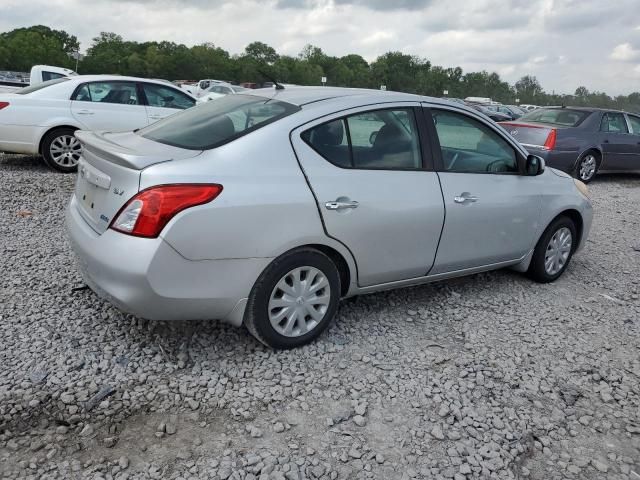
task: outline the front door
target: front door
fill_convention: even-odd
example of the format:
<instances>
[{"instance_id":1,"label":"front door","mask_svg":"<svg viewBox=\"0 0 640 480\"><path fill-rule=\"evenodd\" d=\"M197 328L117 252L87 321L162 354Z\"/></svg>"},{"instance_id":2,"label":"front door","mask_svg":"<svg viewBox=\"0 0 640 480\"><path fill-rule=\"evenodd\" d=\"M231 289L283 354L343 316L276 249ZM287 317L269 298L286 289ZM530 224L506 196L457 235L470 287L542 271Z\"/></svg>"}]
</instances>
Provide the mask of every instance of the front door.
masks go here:
<instances>
[{"instance_id":1,"label":"front door","mask_svg":"<svg viewBox=\"0 0 640 480\"><path fill-rule=\"evenodd\" d=\"M432 274L436 274L492 265L515 260L524 257L534 246L537 234L540 230L539 220L541 182L545 181L540 177L521 176L516 149L495 130L484 123L460 112L433 109L431 113L440 148L439 172L446 212L446 220Z\"/></svg>"},{"instance_id":2,"label":"front door","mask_svg":"<svg viewBox=\"0 0 640 480\"><path fill-rule=\"evenodd\" d=\"M437 174L428 167L431 162L430 154L423 155L417 123L423 121L415 105L403 105L355 110L347 114L335 115L303 127L293 132L292 140L302 168L317 200L327 234L341 242L352 252L357 265L359 286L367 286L425 276L433 263L444 219L444 208Z\"/></svg>"},{"instance_id":3,"label":"front door","mask_svg":"<svg viewBox=\"0 0 640 480\"><path fill-rule=\"evenodd\" d=\"M623 113L617 112L607 112L603 114L601 122L601 127L603 158L600 169L605 170L623 170L630 169L629 167L636 155L637 137L630 133L626 119Z\"/></svg>"},{"instance_id":4,"label":"front door","mask_svg":"<svg viewBox=\"0 0 640 480\"><path fill-rule=\"evenodd\" d=\"M71 103L71 111L74 118L81 123L86 130L101 130L124 131L133 130L148 125L146 109L140 100L135 82L123 81L117 81L102 81L86 83L76 90Z\"/></svg>"}]
</instances>

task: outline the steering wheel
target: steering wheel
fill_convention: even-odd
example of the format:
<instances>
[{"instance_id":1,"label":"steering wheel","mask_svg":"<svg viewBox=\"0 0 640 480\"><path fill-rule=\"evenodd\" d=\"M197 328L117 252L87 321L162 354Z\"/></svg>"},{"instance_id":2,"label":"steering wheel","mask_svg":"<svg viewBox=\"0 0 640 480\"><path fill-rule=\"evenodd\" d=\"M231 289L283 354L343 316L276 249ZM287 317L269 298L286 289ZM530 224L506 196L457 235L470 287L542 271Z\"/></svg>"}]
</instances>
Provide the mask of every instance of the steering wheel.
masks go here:
<instances>
[{"instance_id":1,"label":"steering wheel","mask_svg":"<svg viewBox=\"0 0 640 480\"><path fill-rule=\"evenodd\" d=\"M488 164L486 168L487 172L502 172L507 171L504 163L503 160L499 159L492 162Z\"/></svg>"}]
</instances>

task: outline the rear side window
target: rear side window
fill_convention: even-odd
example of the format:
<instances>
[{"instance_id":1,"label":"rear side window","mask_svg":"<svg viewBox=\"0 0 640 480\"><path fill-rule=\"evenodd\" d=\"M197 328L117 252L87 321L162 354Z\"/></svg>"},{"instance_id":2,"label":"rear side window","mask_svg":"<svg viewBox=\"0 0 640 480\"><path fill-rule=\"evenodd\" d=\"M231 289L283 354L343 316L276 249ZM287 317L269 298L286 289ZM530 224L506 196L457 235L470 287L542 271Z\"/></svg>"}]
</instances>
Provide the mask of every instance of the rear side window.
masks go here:
<instances>
[{"instance_id":1,"label":"rear side window","mask_svg":"<svg viewBox=\"0 0 640 480\"><path fill-rule=\"evenodd\" d=\"M138 105L142 104L139 100L135 82L116 81L118 82L94 82L82 85L75 93L71 100L101 103L117 104Z\"/></svg>"},{"instance_id":2,"label":"rear side window","mask_svg":"<svg viewBox=\"0 0 640 480\"><path fill-rule=\"evenodd\" d=\"M462 114L446 111L433 110L432 113L441 149L444 170L449 172L470 173L518 173L518 166L516 152L510 144L493 130L479 122Z\"/></svg>"},{"instance_id":3,"label":"rear side window","mask_svg":"<svg viewBox=\"0 0 640 480\"><path fill-rule=\"evenodd\" d=\"M155 84L142 83L142 86L149 106L177 109L186 109L195 105L195 100L173 88Z\"/></svg>"},{"instance_id":4,"label":"rear side window","mask_svg":"<svg viewBox=\"0 0 640 480\"><path fill-rule=\"evenodd\" d=\"M613 133L629 133L625 119L622 113L609 112L604 114L602 118L600 131L604 132Z\"/></svg>"},{"instance_id":5,"label":"rear side window","mask_svg":"<svg viewBox=\"0 0 640 480\"><path fill-rule=\"evenodd\" d=\"M422 167L420 144L414 110L409 109L387 109L360 113L326 123L305 131L302 135L303 140L328 161L337 166L344 168L367 169L388 169L395 170L418 169Z\"/></svg>"},{"instance_id":6,"label":"rear side window","mask_svg":"<svg viewBox=\"0 0 640 480\"><path fill-rule=\"evenodd\" d=\"M205 103L199 106L171 116L136 132L145 138L176 147L195 150L208 150L222 145L279 120L300 110L298 106L264 97L244 95L229 95L214 101Z\"/></svg>"},{"instance_id":7,"label":"rear side window","mask_svg":"<svg viewBox=\"0 0 640 480\"><path fill-rule=\"evenodd\" d=\"M539 108L531 111L519 119L522 121L537 123L544 123L570 127L574 127L579 125L592 113L587 111L562 108L552 109Z\"/></svg>"},{"instance_id":8,"label":"rear side window","mask_svg":"<svg viewBox=\"0 0 640 480\"><path fill-rule=\"evenodd\" d=\"M31 86L23 88L15 92L15 93L23 95L38 91L53 85L64 82L70 79L66 77L62 77L57 79L47 81Z\"/></svg>"}]
</instances>

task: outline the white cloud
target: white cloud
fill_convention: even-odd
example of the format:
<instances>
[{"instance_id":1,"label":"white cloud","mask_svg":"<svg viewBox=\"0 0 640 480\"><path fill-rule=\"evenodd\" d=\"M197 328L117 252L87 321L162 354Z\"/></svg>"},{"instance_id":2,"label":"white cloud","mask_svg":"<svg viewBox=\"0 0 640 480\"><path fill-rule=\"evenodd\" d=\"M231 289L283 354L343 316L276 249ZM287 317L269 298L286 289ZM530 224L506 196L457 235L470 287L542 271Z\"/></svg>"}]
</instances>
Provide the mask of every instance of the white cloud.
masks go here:
<instances>
[{"instance_id":1,"label":"white cloud","mask_svg":"<svg viewBox=\"0 0 640 480\"><path fill-rule=\"evenodd\" d=\"M632 45L629 42L617 45L613 50L610 56L611 59L626 62L632 61L640 57L640 50L634 49Z\"/></svg>"}]
</instances>

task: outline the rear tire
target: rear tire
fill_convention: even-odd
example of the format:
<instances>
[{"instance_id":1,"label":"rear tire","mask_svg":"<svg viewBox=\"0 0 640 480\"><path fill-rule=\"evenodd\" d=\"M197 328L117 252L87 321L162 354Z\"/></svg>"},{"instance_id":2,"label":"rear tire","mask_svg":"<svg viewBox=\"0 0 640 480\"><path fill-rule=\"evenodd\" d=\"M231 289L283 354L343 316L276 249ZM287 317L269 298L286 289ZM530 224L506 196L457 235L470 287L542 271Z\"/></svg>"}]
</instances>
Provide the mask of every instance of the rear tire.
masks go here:
<instances>
[{"instance_id":1,"label":"rear tire","mask_svg":"<svg viewBox=\"0 0 640 480\"><path fill-rule=\"evenodd\" d=\"M595 151L588 151L580 157L577 163L575 173L575 177L585 183L589 183L595 176L599 168L601 159L599 153Z\"/></svg>"},{"instance_id":2,"label":"rear tire","mask_svg":"<svg viewBox=\"0 0 640 480\"><path fill-rule=\"evenodd\" d=\"M244 317L244 324L252 335L265 345L275 349L290 349L310 343L318 337L329 325L336 313L341 293L340 277L337 267L326 254L311 248L302 248L287 253L273 261L258 278L250 294Z\"/></svg>"},{"instance_id":3,"label":"rear tire","mask_svg":"<svg viewBox=\"0 0 640 480\"><path fill-rule=\"evenodd\" d=\"M74 136L75 129L65 127L52 130L45 135L42 141L41 153L47 165L56 170L65 173L71 173L76 171L81 152L81 147L80 143Z\"/></svg>"},{"instance_id":4,"label":"rear tire","mask_svg":"<svg viewBox=\"0 0 640 480\"><path fill-rule=\"evenodd\" d=\"M546 283L553 282L562 275L568 266L577 245L577 230L573 221L569 218L565 216L560 216L551 223L544 232L536 245L528 273L531 278L540 283Z\"/></svg>"}]
</instances>

